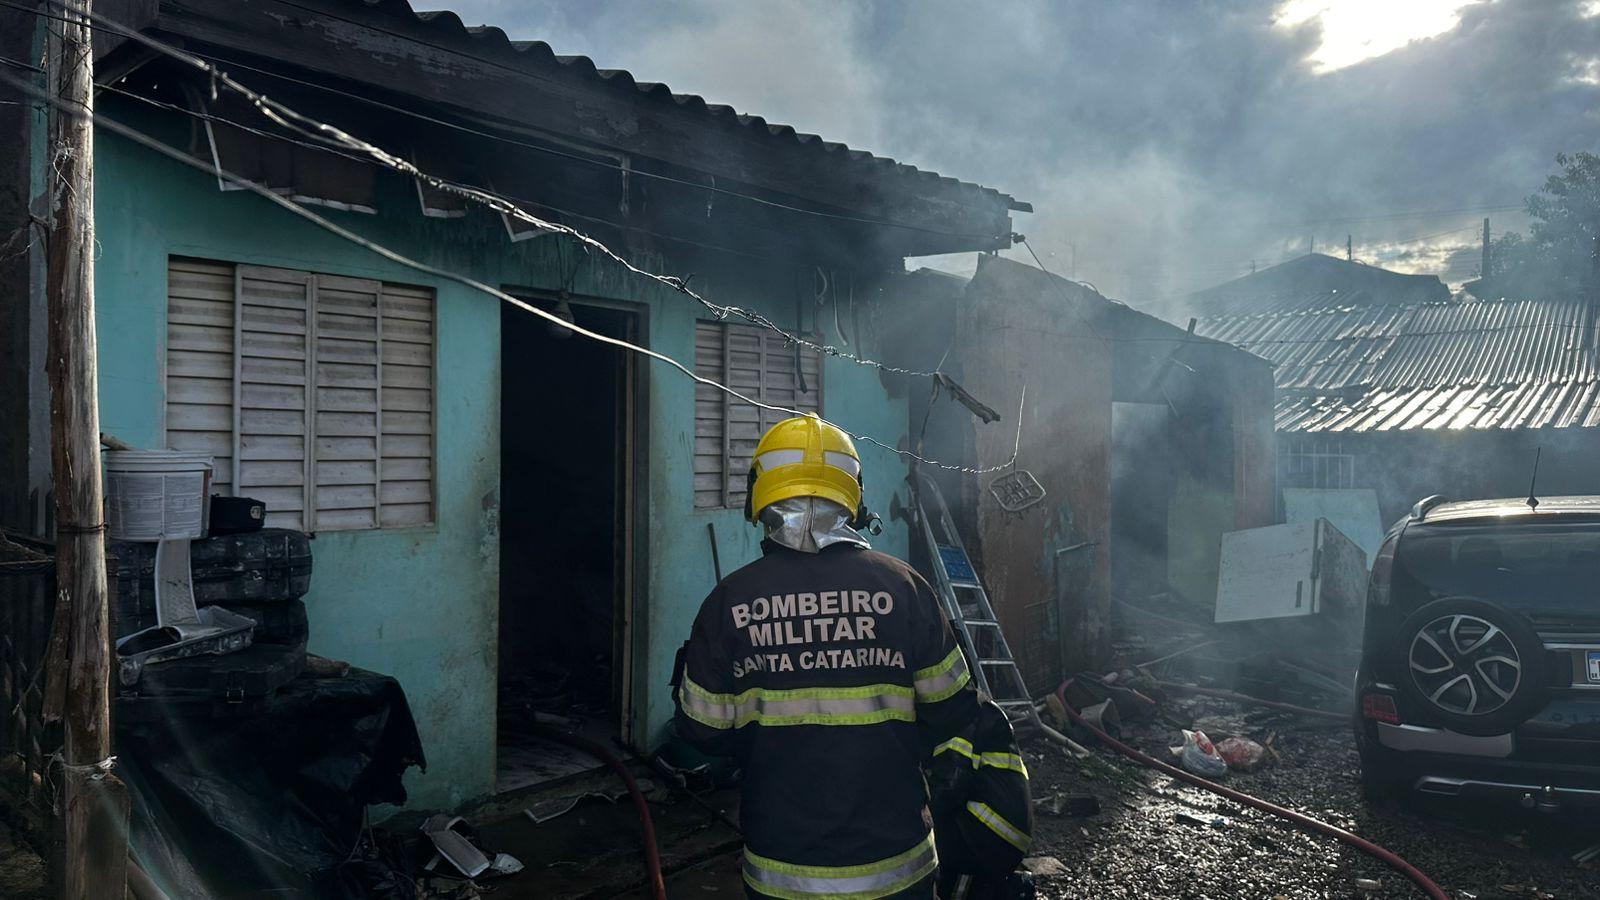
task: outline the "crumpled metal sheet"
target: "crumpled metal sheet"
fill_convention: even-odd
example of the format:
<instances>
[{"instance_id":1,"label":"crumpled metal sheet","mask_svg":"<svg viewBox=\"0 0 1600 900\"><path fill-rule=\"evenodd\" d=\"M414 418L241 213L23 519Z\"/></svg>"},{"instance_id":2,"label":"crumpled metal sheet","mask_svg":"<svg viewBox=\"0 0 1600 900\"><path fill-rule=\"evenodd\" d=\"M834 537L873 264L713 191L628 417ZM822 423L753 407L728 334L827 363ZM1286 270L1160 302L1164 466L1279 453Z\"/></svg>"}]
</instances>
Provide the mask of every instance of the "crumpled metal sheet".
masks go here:
<instances>
[{"instance_id":1,"label":"crumpled metal sheet","mask_svg":"<svg viewBox=\"0 0 1600 900\"><path fill-rule=\"evenodd\" d=\"M816 553L833 544L848 543L869 549L870 543L849 524L855 515L836 502L818 497L796 497L779 501L769 505L760 512L758 518L766 530L767 538L779 544L801 552Z\"/></svg>"}]
</instances>

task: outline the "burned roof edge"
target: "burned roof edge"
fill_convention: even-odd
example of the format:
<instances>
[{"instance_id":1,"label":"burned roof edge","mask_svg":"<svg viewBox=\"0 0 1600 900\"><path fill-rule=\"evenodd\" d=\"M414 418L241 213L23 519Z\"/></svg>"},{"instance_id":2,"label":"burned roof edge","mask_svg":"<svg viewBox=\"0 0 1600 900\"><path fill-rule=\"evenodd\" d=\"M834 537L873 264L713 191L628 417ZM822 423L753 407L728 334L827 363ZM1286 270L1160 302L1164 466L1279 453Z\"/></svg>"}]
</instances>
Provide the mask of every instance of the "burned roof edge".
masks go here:
<instances>
[{"instance_id":1,"label":"burned roof edge","mask_svg":"<svg viewBox=\"0 0 1600 900\"><path fill-rule=\"evenodd\" d=\"M640 93L659 103L670 103L717 120L728 121L773 140L800 147L814 148L813 152L843 155L850 164L872 165L893 176L950 189L974 191L1004 203L1010 211L1033 212L1033 206L995 188L961 180L824 139L785 124L769 122L761 116L740 113L730 106L710 103L699 95L674 93L665 83L640 81L624 69L601 69L586 55L559 55L545 41L513 41L502 28L490 25L469 26L452 10L417 11L405 0L334 0L337 4L375 10L390 16L403 17L436 31L471 40L519 66L558 66L613 89Z\"/></svg>"}]
</instances>

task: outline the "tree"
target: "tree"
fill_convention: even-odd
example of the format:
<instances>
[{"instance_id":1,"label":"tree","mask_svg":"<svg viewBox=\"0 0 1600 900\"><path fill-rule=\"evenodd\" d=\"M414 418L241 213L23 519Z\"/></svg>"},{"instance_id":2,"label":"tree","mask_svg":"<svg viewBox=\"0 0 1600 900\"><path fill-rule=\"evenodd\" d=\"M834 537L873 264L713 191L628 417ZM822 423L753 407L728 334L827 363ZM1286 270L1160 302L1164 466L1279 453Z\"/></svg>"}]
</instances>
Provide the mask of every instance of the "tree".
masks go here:
<instances>
[{"instance_id":1,"label":"tree","mask_svg":"<svg viewBox=\"0 0 1600 900\"><path fill-rule=\"evenodd\" d=\"M1549 176L1539 192L1526 198L1526 211L1534 221L1527 236L1513 231L1491 241L1490 267L1485 279L1497 294L1536 296L1600 289L1600 156L1586 152L1557 155L1556 161L1562 172Z\"/></svg>"}]
</instances>

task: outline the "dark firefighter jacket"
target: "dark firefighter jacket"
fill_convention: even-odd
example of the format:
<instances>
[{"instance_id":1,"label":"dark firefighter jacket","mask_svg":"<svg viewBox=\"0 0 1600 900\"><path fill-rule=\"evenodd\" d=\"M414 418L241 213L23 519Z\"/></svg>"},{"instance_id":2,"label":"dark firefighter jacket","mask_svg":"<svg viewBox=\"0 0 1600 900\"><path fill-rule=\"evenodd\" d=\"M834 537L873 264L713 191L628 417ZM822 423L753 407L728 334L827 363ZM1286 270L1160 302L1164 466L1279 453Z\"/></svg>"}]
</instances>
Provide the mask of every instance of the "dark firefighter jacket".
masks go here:
<instances>
[{"instance_id":1,"label":"dark firefighter jacket","mask_svg":"<svg viewBox=\"0 0 1600 900\"><path fill-rule=\"evenodd\" d=\"M744 772L741 812L745 841L744 880L755 893L792 900L844 895L864 899L887 896L928 879L937 865L921 763L933 748L969 727L977 713L977 697L964 659L933 591L909 565L882 553L838 543L815 555L798 552L767 541L762 558L730 575L706 598L694 623L676 694L678 732L702 751L735 756Z\"/></svg>"},{"instance_id":2,"label":"dark firefighter jacket","mask_svg":"<svg viewBox=\"0 0 1600 900\"><path fill-rule=\"evenodd\" d=\"M1034 820L1027 771L1015 740L1014 732L1003 710L991 701L983 703L972 726L937 747L927 768L943 880L953 873L975 875L997 884L1004 881L1027 853L1031 845Z\"/></svg>"}]
</instances>

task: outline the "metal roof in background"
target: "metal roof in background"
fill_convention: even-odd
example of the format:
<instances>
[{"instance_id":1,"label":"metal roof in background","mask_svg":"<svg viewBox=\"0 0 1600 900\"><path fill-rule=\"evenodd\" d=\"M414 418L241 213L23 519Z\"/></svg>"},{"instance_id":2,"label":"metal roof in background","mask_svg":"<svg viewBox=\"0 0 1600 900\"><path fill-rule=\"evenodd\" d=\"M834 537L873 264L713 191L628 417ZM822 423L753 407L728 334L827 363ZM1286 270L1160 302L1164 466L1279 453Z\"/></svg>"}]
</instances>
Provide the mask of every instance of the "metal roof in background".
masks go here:
<instances>
[{"instance_id":1,"label":"metal roof in background","mask_svg":"<svg viewBox=\"0 0 1600 900\"><path fill-rule=\"evenodd\" d=\"M1600 426L1600 379L1597 375L1594 306L1580 299L1482 301L1461 294L1446 302L1335 308L1200 319L1196 333L1241 346L1272 361L1277 392L1276 429L1283 432L1326 433L1429 429L1526 429Z\"/></svg>"},{"instance_id":2,"label":"metal roof in background","mask_svg":"<svg viewBox=\"0 0 1600 900\"><path fill-rule=\"evenodd\" d=\"M1381 305L1410 304L1448 300L1452 293L1437 276L1395 272L1376 266L1315 253L1311 253L1188 295L1183 301L1184 308L1198 316L1237 316L1264 313L1287 313Z\"/></svg>"}]
</instances>

